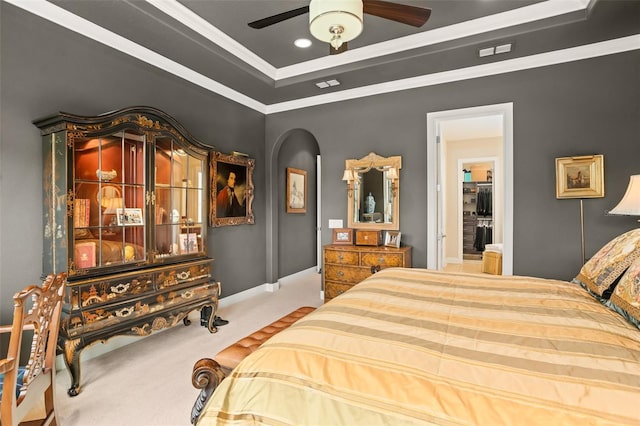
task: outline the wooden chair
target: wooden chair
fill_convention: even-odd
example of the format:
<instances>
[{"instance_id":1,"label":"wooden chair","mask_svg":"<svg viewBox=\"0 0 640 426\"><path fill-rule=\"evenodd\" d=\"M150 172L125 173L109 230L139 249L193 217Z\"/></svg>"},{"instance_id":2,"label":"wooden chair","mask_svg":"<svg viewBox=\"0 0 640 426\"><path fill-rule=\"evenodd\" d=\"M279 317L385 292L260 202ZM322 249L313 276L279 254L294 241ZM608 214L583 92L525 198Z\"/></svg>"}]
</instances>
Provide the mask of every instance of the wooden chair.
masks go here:
<instances>
[{"instance_id":1,"label":"wooden chair","mask_svg":"<svg viewBox=\"0 0 640 426\"><path fill-rule=\"evenodd\" d=\"M63 273L56 275L49 275L41 287L30 286L14 295L14 309L13 324L9 326L0 326L0 333L11 332L7 357L0 360L0 376L4 376L1 387L0 422L3 426L12 426L20 424L57 425L54 408L55 374L55 359L62 301L67 276ZM28 335L32 335L31 351L25 367L19 366L20 354L23 338L27 339ZM24 423L26 415L30 418L39 411L45 416Z\"/></svg>"}]
</instances>

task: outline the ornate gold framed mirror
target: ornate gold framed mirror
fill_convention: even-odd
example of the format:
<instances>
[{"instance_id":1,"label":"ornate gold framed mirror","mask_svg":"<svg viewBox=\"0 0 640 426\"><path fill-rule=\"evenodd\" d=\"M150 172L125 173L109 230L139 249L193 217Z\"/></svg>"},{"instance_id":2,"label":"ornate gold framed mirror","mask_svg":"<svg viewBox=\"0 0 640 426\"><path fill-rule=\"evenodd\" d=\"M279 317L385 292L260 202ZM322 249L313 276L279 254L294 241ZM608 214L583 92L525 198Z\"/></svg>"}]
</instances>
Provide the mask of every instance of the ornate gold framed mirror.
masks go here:
<instances>
[{"instance_id":1,"label":"ornate gold framed mirror","mask_svg":"<svg viewBox=\"0 0 640 426\"><path fill-rule=\"evenodd\" d=\"M401 156L382 157L372 152L360 159L346 159L343 180L347 182L348 192L348 226L352 228L389 230L399 230L399 196L400 180L399 176L402 165Z\"/></svg>"}]
</instances>

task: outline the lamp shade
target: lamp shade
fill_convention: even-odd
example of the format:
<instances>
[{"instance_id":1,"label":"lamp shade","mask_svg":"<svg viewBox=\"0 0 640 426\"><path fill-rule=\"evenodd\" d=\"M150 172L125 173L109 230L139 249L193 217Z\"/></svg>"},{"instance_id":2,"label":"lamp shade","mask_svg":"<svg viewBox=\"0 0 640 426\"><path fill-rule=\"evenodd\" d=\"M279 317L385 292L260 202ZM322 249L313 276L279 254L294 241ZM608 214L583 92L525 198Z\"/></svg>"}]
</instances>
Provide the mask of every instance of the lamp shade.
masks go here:
<instances>
[{"instance_id":1,"label":"lamp shade","mask_svg":"<svg viewBox=\"0 0 640 426\"><path fill-rule=\"evenodd\" d=\"M353 170L345 169L342 179L344 181L350 182L354 180Z\"/></svg>"},{"instance_id":2,"label":"lamp shade","mask_svg":"<svg viewBox=\"0 0 640 426\"><path fill-rule=\"evenodd\" d=\"M622 199L609 213L615 215L623 215L640 216L640 175L631 175L628 187Z\"/></svg>"},{"instance_id":3,"label":"lamp shade","mask_svg":"<svg viewBox=\"0 0 640 426\"><path fill-rule=\"evenodd\" d=\"M398 178L398 176L397 171L395 167L390 167L387 171L387 178L393 180L399 179Z\"/></svg>"},{"instance_id":4,"label":"lamp shade","mask_svg":"<svg viewBox=\"0 0 640 426\"><path fill-rule=\"evenodd\" d=\"M311 34L319 40L326 42L330 42L334 36L333 28L341 28L340 37L343 42L347 42L355 38L362 32L363 26L363 7L362 0L311 0L309 7L309 26Z\"/></svg>"}]
</instances>

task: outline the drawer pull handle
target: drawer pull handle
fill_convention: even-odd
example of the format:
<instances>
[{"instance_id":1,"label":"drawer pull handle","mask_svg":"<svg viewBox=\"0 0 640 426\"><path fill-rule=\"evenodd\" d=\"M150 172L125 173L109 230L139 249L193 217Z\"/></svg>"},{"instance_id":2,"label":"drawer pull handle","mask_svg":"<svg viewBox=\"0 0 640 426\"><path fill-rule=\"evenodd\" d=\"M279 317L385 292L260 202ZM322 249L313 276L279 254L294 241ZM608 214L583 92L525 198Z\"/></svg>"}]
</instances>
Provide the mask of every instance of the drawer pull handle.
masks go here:
<instances>
[{"instance_id":1,"label":"drawer pull handle","mask_svg":"<svg viewBox=\"0 0 640 426\"><path fill-rule=\"evenodd\" d=\"M193 291L186 291L180 295L184 299L188 299L192 298L194 294Z\"/></svg>"},{"instance_id":2,"label":"drawer pull handle","mask_svg":"<svg viewBox=\"0 0 640 426\"><path fill-rule=\"evenodd\" d=\"M178 279L183 280L184 280L188 279L190 275L190 271L184 271L176 274Z\"/></svg>"},{"instance_id":3,"label":"drawer pull handle","mask_svg":"<svg viewBox=\"0 0 640 426\"><path fill-rule=\"evenodd\" d=\"M383 257L379 257L378 262L381 264L385 263L385 258Z\"/></svg>"},{"instance_id":4,"label":"drawer pull handle","mask_svg":"<svg viewBox=\"0 0 640 426\"><path fill-rule=\"evenodd\" d=\"M133 307L125 307L125 308L118 310L115 311L115 315L118 317L124 318L130 316L135 310L135 308Z\"/></svg>"},{"instance_id":5,"label":"drawer pull handle","mask_svg":"<svg viewBox=\"0 0 640 426\"><path fill-rule=\"evenodd\" d=\"M344 272L342 271L338 271L337 274L339 277L343 277L344 276Z\"/></svg>"},{"instance_id":6,"label":"drawer pull handle","mask_svg":"<svg viewBox=\"0 0 640 426\"><path fill-rule=\"evenodd\" d=\"M338 258L341 262L344 258L343 254L339 254L338 257Z\"/></svg>"},{"instance_id":7,"label":"drawer pull handle","mask_svg":"<svg viewBox=\"0 0 640 426\"><path fill-rule=\"evenodd\" d=\"M130 285L130 283L126 283L126 284L121 283L116 286L112 286L111 288L111 292L118 294L120 294L124 293L129 289Z\"/></svg>"}]
</instances>

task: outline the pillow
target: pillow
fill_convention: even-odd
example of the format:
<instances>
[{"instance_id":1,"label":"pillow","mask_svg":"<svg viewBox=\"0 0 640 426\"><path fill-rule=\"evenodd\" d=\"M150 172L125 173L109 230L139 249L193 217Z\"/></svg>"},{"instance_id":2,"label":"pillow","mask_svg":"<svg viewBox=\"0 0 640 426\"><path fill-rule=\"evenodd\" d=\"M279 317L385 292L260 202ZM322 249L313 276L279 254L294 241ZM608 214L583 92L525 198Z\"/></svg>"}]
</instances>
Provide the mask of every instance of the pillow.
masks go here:
<instances>
[{"instance_id":1,"label":"pillow","mask_svg":"<svg viewBox=\"0 0 640 426\"><path fill-rule=\"evenodd\" d=\"M582 268L576 278L580 282L586 286L588 290L607 300L616 285L616 281L634 261L635 259L640 258L640 228L627 232L615 238L609 242L596 253Z\"/></svg>"},{"instance_id":2,"label":"pillow","mask_svg":"<svg viewBox=\"0 0 640 426\"><path fill-rule=\"evenodd\" d=\"M628 269L622 277L612 294L609 301L613 308L640 329L640 258L638 258Z\"/></svg>"},{"instance_id":3,"label":"pillow","mask_svg":"<svg viewBox=\"0 0 640 426\"><path fill-rule=\"evenodd\" d=\"M25 367L18 367L17 375L16 392L15 390L16 396L16 398L18 398L21 392L24 381L24 376L27 371ZM4 374L0 374L0 399L1 399L3 387L4 379L5 375Z\"/></svg>"}]
</instances>

